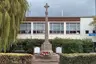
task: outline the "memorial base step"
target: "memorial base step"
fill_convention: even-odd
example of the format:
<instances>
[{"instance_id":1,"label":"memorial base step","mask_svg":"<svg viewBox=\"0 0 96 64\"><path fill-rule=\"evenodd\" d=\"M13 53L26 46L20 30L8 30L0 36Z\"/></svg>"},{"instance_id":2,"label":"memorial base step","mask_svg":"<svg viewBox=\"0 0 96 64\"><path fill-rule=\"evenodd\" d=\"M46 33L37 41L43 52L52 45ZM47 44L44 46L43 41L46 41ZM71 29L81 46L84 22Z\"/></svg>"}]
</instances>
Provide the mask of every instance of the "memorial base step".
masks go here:
<instances>
[{"instance_id":1,"label":"memorial base step","mask_svg":"<svg viewBox=\"0 0 96 64\"><path fill-rule=\"evenodd\" d=\"M51 57L52 58L47 58L45 59L38 56L38 54L36 54L34 55L32 60L32 64L59 64L59 55L54 53L53 53Z\"/></svg>"}]
</instances>

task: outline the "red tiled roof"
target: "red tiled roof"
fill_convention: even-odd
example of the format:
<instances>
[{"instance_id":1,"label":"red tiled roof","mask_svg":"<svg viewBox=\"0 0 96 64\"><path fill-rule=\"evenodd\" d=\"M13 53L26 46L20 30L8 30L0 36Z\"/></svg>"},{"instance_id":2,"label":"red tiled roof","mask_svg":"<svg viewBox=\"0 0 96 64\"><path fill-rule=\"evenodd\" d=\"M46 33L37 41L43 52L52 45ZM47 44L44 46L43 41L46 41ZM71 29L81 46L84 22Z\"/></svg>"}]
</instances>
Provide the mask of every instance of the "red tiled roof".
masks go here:
<instances>
[{"instance_id":1,"label":"red tiled roof","mask_svg":"<svg viewBox=\"0 0 96 64\"><path fill-rule=\"evenodd\" d=\"M48 21L80 21L80 17L48 17ZM27 17L23 20L26 21L45 21L45 17Z\"/></svg>"}]
</instances>

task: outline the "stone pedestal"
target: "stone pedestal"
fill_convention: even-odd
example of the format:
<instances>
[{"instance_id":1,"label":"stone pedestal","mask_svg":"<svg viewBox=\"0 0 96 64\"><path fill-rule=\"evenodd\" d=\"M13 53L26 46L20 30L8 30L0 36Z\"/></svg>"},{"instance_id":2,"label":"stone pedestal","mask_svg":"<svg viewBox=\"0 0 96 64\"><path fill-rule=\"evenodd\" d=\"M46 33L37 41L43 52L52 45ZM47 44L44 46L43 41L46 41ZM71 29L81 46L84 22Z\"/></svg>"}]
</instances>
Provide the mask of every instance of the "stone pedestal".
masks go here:
<instances>
[{"instance_id":1,"label":"stone pedestal","mask_svg":"<svg viewBox=\"0 0 96 64\"><path fill-rule=\"evenodd\" d=\"M34 55L32 60L32 64L59 64L59 55L54 53L51 54L53 55L49 58L42 58L38 56L40 55L36 54Z\"/></svg>"},{"instance_id":2,"label":"stone pedestal","mask_svg":"<svg viewBox=\"0 0 96 64\"><path fill-rule=\"evenodd\" d=\"M46 51L52 53L53 53L52 48L52 44L48 41L44 42L41 46L41 53L42 51Z\"/></svg>"}]
</instances>

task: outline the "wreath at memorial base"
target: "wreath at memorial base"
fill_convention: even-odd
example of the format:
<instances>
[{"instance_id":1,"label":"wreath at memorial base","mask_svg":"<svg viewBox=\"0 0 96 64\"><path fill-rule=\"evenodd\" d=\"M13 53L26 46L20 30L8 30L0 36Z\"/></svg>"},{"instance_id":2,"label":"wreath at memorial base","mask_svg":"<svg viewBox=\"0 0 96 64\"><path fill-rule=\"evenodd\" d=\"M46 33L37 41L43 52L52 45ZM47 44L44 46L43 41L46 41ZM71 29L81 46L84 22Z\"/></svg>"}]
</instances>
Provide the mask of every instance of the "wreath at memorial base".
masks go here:
<instances>
[{"instance_id":1,"label":"wreath at memorial base","mask_svg":"<svg viewBox=\"0 0 96 64\"><path fill-rule=\"evenodd\" d=\"M47 59L51 58L51 53L50 52L46 52L44 51L40 53L40 57L44 59Z\"/></svg>"}]
</instances>

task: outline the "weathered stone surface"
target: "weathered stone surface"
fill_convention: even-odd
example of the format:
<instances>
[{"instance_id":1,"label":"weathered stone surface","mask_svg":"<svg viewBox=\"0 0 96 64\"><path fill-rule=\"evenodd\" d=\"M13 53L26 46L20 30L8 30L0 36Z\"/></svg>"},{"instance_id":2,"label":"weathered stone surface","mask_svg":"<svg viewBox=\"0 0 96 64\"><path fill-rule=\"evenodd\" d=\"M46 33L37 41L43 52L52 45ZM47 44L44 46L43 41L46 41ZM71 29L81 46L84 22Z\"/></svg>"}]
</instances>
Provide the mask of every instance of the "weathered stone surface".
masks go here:
<instances>
[{"instance_id":1,"label":"weathered stone surface","mask_svg":"<svg viewBox=\"0 0 96 64\"><path fill-rule=\"evenodd\" d=\"M46 43L44 42L41 46L41 53L42 51L46 51L52 53L53 53L52 48L52 44L49 44L51 43L47 41Z\"/></svg>"},{"instance_id":2,"label":"weathered stone surface","mask_svg":"<svg viewBox=\"0 0 96 64\"><path fill-rule=\"evenodd\" d=\"M45 22L46 20L45 25L45 41L41 46L41 51L45 51L53 53L51 52L53 52L52 49L52 44L49 42L48 37L49 36L48 31L48 10L49 6L46 2L46 5L44 6L46 10L45 13Z\"/></svg>"},{"instance_id":3,"label":"weathered stone surface","mask_svg":"<svg viewBox=\"0 0 96 64\"><path fill-rule=\"evenodd\" d=\"M32 64L59 64L59 55L54 53L53 52L51 58L46 58L48 59L42 58L40 58L38 54L36 54L34 55L32 60Z\"/></svg>"}]
</instances>

